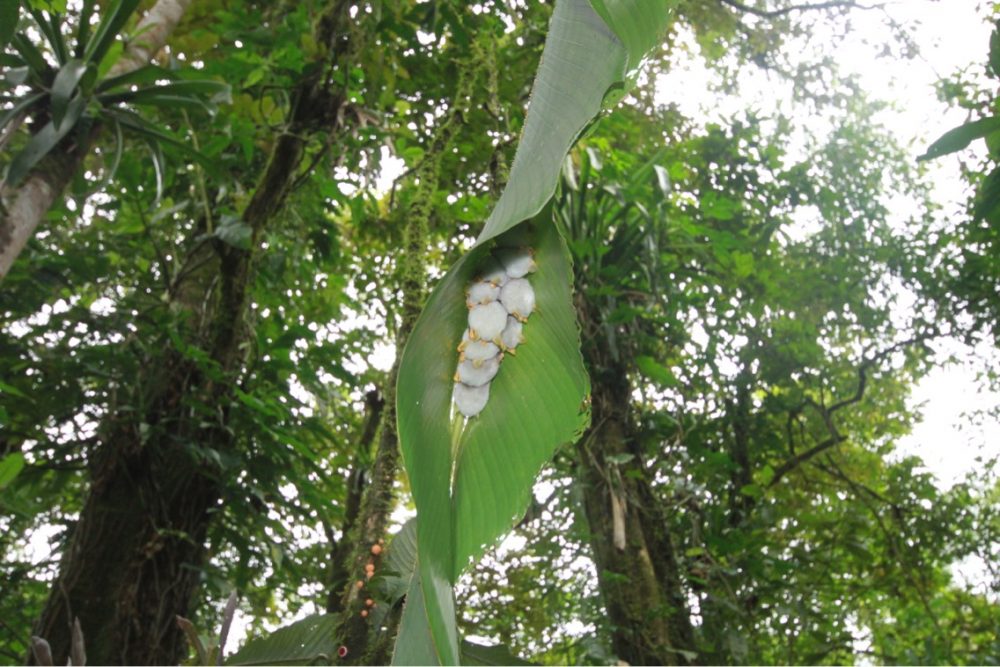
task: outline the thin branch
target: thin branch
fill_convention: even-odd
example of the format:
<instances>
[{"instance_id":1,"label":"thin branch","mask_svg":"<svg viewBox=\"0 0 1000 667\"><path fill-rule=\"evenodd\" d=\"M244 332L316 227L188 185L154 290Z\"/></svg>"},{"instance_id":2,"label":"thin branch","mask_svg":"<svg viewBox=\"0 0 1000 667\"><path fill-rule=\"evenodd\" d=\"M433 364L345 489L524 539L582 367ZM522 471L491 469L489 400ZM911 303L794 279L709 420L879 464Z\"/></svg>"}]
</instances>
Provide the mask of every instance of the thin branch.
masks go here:
<instances>
[{"instance_id":1,"label":"thin branch","mask_svg":"<svg viewBox=\"0 0 1000 667\"><path fill-rule=\"evenodd\" d=\"M773 487L779 483L783 477L803 463L813 458L819 454L846 440L845 436L838 434L823 441L811 448L791 458L776 468L773 476L767 488Z\"/></svg>"},{"instance_id":2,"label":"thin branch","mask_svg":"<svg viewBox=\"0 0 1000 667\"><path fill-rule=\"evenodd\" d=\"M824 2L801 4L773 10L764 10L749 6L737 0L719 0L720 2L733 8L759 17L773 19L798 11L806 11L843 8L869 10L878 9L882 5L862 5L850 0L829 0Z\"/></svg>"}]
</instances>

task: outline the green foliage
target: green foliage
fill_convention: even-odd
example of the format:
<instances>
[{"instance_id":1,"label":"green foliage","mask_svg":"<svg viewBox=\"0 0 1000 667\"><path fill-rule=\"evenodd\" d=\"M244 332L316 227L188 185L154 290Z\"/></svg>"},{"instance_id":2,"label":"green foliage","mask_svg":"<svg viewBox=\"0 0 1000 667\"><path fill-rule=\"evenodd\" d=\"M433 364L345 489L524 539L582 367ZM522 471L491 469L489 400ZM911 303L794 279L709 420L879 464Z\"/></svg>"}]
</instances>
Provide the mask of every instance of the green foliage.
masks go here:
<instances>
[{"instance_id":1,"label":"green foliage","mask_svg":"<svg viewBox=\"0 0 1000 667\"><path fill-rule=\"evenodd\" d=\"M145 444L169 442L173 463L196 462L219 482L220 498L210 513L195 623L216 628L221 610L209 602L237 589L252 638L230 664L335 661L337 616L317 614L270 634L264 630L325 607L353 491L363 485L375 451L360 446L365 393L384 384L400 320L402 211L420 194L414 175L428 154L468 50L486 34L496 62L495 98L471 102L430 197L427 259L439 287L406 356L412 372L399 383L403 429L426 428L420 448L403 436L409 470L434 467L433 494L410 478L422 519L431 494L441 518L425 530L419 556L438 553L436 603L458 596L450 659L473 664L516 664L516 654L544 664L610 664L614 632L597 581L574 448L562 447L580 426L586 380L567 352L578 344L573 309L581 312L584 351L602 347L628 382L629 451L607 456L607 475L633 479L650 471L652 498L675 545L685 599L694 601L698 661L752 663L994 663L998 654L995 572L973 589L951 575L954 562L998 560L997 484L987 461L980 476L942 491L916 461L892 452L916 417L908 392L933 363L925 346L950 314L921 298L900 317L893 284L974 311L984 327L996 321L989 218L939 238L924 229L923 186L849 82L831 91L828 63L806 63L784 46L834 19L822 11L752 22L722 3L681 2L666 42L647 64L649 79L680 59L688 30L713 65L729 75L760 62L793 78L835 131L827 138L801 133L814 116L743 114L710 125L655 104L652 84L637 83L622 107L590 124L591 117L623 95L641 60L621 27L613 37L599 20L630 4L660 15L654 3L559 4L585 21L554 24L550 38L589 63L584 85L566 85L571 64L548 53L540 71L552 81L529 105L559 113L551 128L523 115L552 10L551 3L484 3L480 14L460 1L380 3L363 52L343 71L344 107L306 142L289 205L256 240L240 218L294 104L287 92L312 71L323 47L308 38L322 3L194 2L169 43L172 57L121 78L107 76L133 24L124 3L0 3L0 44L11 30L4 56L0 126L9 131L0 162L9 166L37 137L37 155L93 136L94 152L0 289L0 656L20 662L92 483L91 471L121 432ZM490 406L465 429L453 485L449 393L465 311L462 292L481 253L513 236L539 244L538 310L527 324L525 345L504 360ZM229 377L212 358L213 333L205 323L220 301L220 256L256 247L236 371ZM407 524L388 546L368 589L377 602L368 622L391 634L403 603L412 622L427 588L415 587L415 524ZM974 110L973 121L937 151L981 138L993 149L994 92L958 83L951 90ZM211 396L181 387L168 411L154 399L170 376L168 364L182 363L193 387L223 387ZM504 167L518 135L523 141L488 232L500 234L469 251L508 174ZM889 225L894 193L915 197L923 208L907 225ZM388 156L408 170L383 192L372 187ZM986 188L993 153L983 165L967 163L970 185ZM438 661L444 649L427 645L409 660ZM204 435L231 432L232 447L215 447ZM232 83L232 103L217 105L221 80ZM659 27L634 44L656 45ZM491 547L522 515L508 542ZM420 623L403 627L432 638ZM946 274L962 265L960 285Z\"/></svg>"},{"instance_id":2,"label":"green foliage","mask_svg":"<svg viewBox=\"0 0 1000 667\"><path fill-rule=\"evenodd\" d=\"M205 163L210 162L188 146L132 111L128 107L188 108L212 114L216 111L215 100L228 98L229 86L218 81L190 80L160 84L161 79L174 79L185 74L150 66L112 77L104 77L118 55L112 49L122 30L138 6L138 0L117 0L107 10L91 33L89 18L94 3L86 3L76 29L76 46L71 49L64 37L63 15L53 10L28 9L36 27L45 37L48 54L55 59L57 67L51 65L44 54L23 31L13 33L14 54L8 55L4 65L8 72L0 91L27 84L30 90L0 117L0 133L15 132L24 116L34 116L42 128L32 135L6 166L3 184L9 188L16 187L38 163L68 136L74 136L79 144L87 145L92 128L106 123L114 128L120 153L122 129L149 139L160 174L164 171L161 144L168 144ZM109 179L117 167L117 158L107 169ZM157 192L163 190L159 179Z\"/></svg>"}]
</instances>

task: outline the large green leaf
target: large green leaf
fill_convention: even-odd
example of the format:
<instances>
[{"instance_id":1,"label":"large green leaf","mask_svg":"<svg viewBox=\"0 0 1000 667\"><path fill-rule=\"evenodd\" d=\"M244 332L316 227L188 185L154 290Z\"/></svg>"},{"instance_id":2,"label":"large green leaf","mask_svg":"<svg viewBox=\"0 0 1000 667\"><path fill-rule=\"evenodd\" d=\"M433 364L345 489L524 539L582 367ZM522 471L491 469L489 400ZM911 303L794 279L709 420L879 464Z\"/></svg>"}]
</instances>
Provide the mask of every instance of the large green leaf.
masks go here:
<instances>
[{"instance_id":1,"label":"large green leaf","mask_svg":"<svg viewBox=\"0 0 1000 667\"><path fill-rule=\"evenodd\" d=\"M422 585L418 577L414 575L409 588L392 659L392 665L433 665L440 664L444 655L450 650L446 647L438 648L432 633L433 621L429 616ZM454 663L459 663L455 658Z\"/></svg>"},{"instance_id":2,"label":"large green leaf","mask_svg":"<svg viewBox=\"0 0 1000 667\"><path fill-rule=\"evenodd\" d=\"M115 0L104 14L86 48L84 54L84 60L97 64L101 62L129 18L134 12L138 6L140 0Z\"/></svg>"},{"instance_id":3,"label":"large green leaf","mask_svg":"<svg viewBox=\"0 0 1000 667\"><path fill-rule=\"evenodd\" d=\"M509 182L485 226L481 239L491 238L535 215L553 195L563 159L579 135L610 99L620 99L629 70L637 66L644 53L659 40L668 25L672 0L593 0L597 11L585 0L563 0L556 5L535 83L528 115L511 170Z\"/></svg>"},{"instance_id":4,"label":"large green leaf","mask_svg":"<svg viewBox=\"0 0 1000 667\"><path fill-rule=\"evenodd\" d=\"M491 387L491 398L484 411L466 426L460 445L453 488L455 546L455 577L510 528L524 514L530 499L530 490L538 472L559 445L573 441L586 423L585 399L589 394L589 383L579 350L580 340L572 298L572 275L569 253L546 208L526 236L535 253L538 270L530 278L535 290L538 312L532 315L524 326L524 343L517 348L516 355L507 355ZM457 298L458 309L448 319L458 323L460 337L468 315L462 291ZM467 279L456 283L463 291ZM455 364L454 352L449 359Z\"/></svg>"},{"instance_id":5,"label":"large green leaf","mask_svg":"<svg viewBox=\"0 0 1000 667\"><path fill-rule=\"evenodd\" d=\"M528 114L512 167L508 184L487 221L480 240L494 237L538 213L550 198L555 190L562 161L580 133L601 109L606 92L623 77L626 65L626 52L621 42L585 0L562 0L556 4L533 89Z\"/></svg>"},{"instance_id":6,"label":"large green leaf","mask_svg":"<svg viewBox=\"0 0 1000 667\"><path fill-rule=\"evenodd\" d=\"M622 42L627 52L626 68L631 72L636 69L647 52L661 41L671 10L677 3L673 0L592 0L594 9Z\"/></svg>"},{"instance_id":7,"label":"large green leaf","mask_svg":"<svg viewBox=\"0 0 1000 667\"><path fill-rule=\"evenodd\" d=\"M312 615L262 637L251 639L235 654L224 662L228 665L292 665L331 664L337 650L334 634L338 618L335 614Z\"/></svg>"},{"instance_id":8,"label":"large green leaf","mask_svg":"<svg viewBox=\"0 0 1000 667\"><path fill-rule=\"evenodd\" d=\"M556 4L534 86L529 111L507 185L473 249L453 267L431 295L403 353L396 393L400 444L420 520L417 527L419 577L413 582L404 619L412 653L397 652L396 661L454 663L458 657L452 585L463 569L509 529L526 508L534 478L559 445L573 440L586 424L589 384L579 351L579 336L572 299L570 257L548 209L539 214L554 193L563 159L580 133L601 109L611 92L622 90L630 62L636 63L667 25L666 3L601 3L606 23L587 0L562 0ZM458 360L457 347L467 326L466 289L495 245L532 246L539 270L530 277L538 307L524 327L525 343L505 359L490 388L490 399L483 411L471 419L451 421L453 378Z\"/></svg>"}]
</instances>

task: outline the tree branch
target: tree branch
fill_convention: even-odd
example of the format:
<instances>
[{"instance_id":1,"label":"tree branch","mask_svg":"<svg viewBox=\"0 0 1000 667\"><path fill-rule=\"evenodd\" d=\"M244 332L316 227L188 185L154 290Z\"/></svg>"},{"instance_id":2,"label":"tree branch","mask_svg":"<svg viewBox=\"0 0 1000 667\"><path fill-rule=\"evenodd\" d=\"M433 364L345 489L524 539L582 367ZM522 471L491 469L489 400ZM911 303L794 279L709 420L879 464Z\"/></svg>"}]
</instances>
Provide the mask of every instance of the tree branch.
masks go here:
<instances>
[{"instance_id":1,"label":"tree branch","mask_svg":"<svg viewBox=\"0 0 1000 667\"><path fill-rule=\"evenodd\" d=\"M798 11L805 11L844 8L870 10L878 8L878 5L862 5L852 0L830 0L823 2L801 4L773 10L763 10L744 4L738 0L718 0L722 3L740 11L764 18L774 19Z\"/></svg>"},{"instance_id":2,"label":"tree branch","mask_svg":"<svg viewBox=\"0 0 1000 667\"><path fill-rule=\"evenodd\" d=\"M779 483L783 477L803 463L816 456L826 450L844 441L847 437L837 434L804 451L788 460L776 468L773 476L767 488L773 487Z\"/></svg>"}]
</instances>

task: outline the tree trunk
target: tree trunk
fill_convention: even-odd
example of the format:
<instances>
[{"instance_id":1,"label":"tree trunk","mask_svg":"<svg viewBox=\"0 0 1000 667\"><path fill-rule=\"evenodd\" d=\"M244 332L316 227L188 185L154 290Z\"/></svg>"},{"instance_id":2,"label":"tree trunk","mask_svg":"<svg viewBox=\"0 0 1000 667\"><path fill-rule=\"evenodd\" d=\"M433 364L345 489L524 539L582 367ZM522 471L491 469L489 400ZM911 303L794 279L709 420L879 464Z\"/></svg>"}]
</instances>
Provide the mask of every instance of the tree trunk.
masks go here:
<instances>
[{"instance_id":1,"label":"tree trunk","mask_svg":"<svg viewBox=\"0 0 1000 667\"><path fill-rule=\"evenodd\" d=\"M347 482L347 497L344 502L344 519L341 526L341 538L333 544L330 557L330 573L326 609L327 613L337 613L343 610L342 604L350 575L348 568L348 558L353 545L350 539L357 524L362 498L367 485L368 469L362 465L362 461L367 459L370 454L385 404L384 400L377 390L372 390L366 394L366 413L357 448Z\"/></svg>"},{"instance_id":2,"label":"tree trunk","mask_svg":"<svg viewBox=\"0 0 1000 667\"><path fill-rule=\"evenodd\" d=\"M630 420L630 388L626 367L610 353L610 343L603 338L603 328L594 326L584 306L580 308L584 329L595 333L583 345L585 361L592 379L592 424L578 444L576 483L581 485L599 586L611 626L613 649L618 658L632 664L686 665L693 661L691 654L695 649L694 635L667 522L653 486L652 473L646 469L640 449L632 436Z\"/></svg>"},{"instance_id":3,"label":"tree trunk","mask_svg":"<svg viewBox=\"0 0 1000 667\"><path fill-rule=\"evenodd\" d=\"M242 369L249 326L246 320L254 258L260 250L260 237L287 200L305 152L308 137L320 129L338 133L343 128L335 124L344 95L328 87L327 70L339 59L352 60L359 47L360 25L348 16L349 2L336 1L316 22L315 42L330 46L322 65L295 89L288 125L279 138L243 217L254 233L250 249L239 249L217 240L198 244L188 264L198 269L187 273L183 284L174 287L174 307L208 323L207 331L194 333L190 342L202 348L227 381L206 375L175 351L147 362L145 386L155 392L138 422L131 412L109 415L105 421L106 436L91 465L91 488L35 634L49 640L56 664L66 663L72 617L79 618L92 664L175 664L186 655L185 641L175 621L176 615L187 616L206 558L204 541L227 479L193 457L203 449L224 450L233 447L235 436L227 426L226 410L220 411L216 425L203 427L201 413L192 413L191 403L226 406Z\"/></svg>"},{"instance_id":4,"label":"tree trunk","mask_svg":"<svg viewBox=\"0 0 1000 667\"><path fill-rule=\"evenodd\" d=\"M72 179L83 160L84 149L62 150L57 149L44 158L18 187L9 192L3 192L0 204L0 282L4 279L15 261L29 241L43 218Z\"/></svg>"},{"instance_id":5,"label":"tree trunk","mask_svg":"<svg viewBox=\"0 0 1000 667\"><path fill-rule=\"evenodd\" d=\"M172 369L164 391L139 425L130 419L114 425L94 459L90 492L61 563L60 574L34 632L50 642L56 664L64 664L69 653L72 618L80 618L89 661L93 664L176 664L186 653L186 641L175 622L175 615L187 613L189 602L199 583L205 554L204 541L211 514L219 502L219 480L212 470L192 459L188 435L202 447L224 448L229 438L222 429L191 431L192 424L183 422L180 408L187 385L199 383L198 371L178 358L162 360Z\"/></svg>"}]
</instances>

